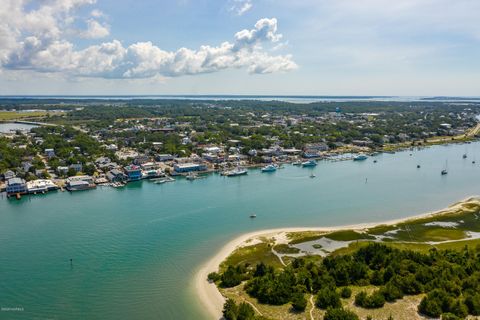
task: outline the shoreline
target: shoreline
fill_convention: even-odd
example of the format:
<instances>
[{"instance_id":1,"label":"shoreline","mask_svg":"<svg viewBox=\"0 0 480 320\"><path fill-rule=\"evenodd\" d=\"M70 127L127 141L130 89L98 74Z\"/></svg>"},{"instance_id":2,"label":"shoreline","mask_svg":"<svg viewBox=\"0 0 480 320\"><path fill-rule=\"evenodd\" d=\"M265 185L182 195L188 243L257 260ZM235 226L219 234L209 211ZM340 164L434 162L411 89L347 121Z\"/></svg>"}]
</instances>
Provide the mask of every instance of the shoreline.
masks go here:
<instances>
[{"instance_id":1,"label":"shoreline","mask_svg":"<svg viewBox=\"0 0 480 320\"><path fill-rule=\"evenodd\" d=\"M470 196L445 208L438 210L407 217L380 222L363 223L329 227L295 227L264 229L243 234L233 239L227 243L216 253L200 266L194 277L194 282L195 294L201 305L212 318L221 320L222 316L223 305L226 300L222 295L215 284L208 281L207 277L210 272L217 272L221 263L236 249L246 243L246 241L256 237L265 236L273 236L280 233L289 232L319 231L330 232L344 230L361 230L382 225L393 225L413 220L437 216L446 213L450 210L460 206L464 203L473 200L480 200L480 196Z\"/></svg>"}]
</instances>

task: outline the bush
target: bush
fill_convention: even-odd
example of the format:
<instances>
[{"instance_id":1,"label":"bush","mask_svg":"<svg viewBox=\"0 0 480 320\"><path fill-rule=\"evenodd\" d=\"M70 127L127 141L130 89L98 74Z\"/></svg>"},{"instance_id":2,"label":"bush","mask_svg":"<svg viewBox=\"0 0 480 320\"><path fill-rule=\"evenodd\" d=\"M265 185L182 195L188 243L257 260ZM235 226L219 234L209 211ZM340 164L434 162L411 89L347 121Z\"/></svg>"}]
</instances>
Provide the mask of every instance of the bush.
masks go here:
<instances>
[{"instance_id":1,"label":"bush","mask_svg":"<svg viewBox=\"0 0 480 320\"><path fill-rule=\"evenodd\" d=\"M460 318L455 315L451 313L445 313L441 315L441 320L459 320L462 318Z\"/></svg>"},{"instance_id":2,"label":"bush","mask_svg":"<svg viewBox=\"0 0 480 320\"><path fill-rule=\"evenodd\" d=\"M359 317L354 313L352 311L346 310L342 308L328 308L326 314L325 312L324 320L359 320Z\"/></svg>"},{"instance_id":3,"label":"bush","mask_svg":"<svg viewBox=\"0 0 480 320\"><path fill-rule=\"evenodd\" d=\"M469 314L476 315L476 316L480 315L480 294L477 293L473 295L468 295L465 300L465 303L468 308Z\"/></svg>"},{"instance_id":4,"label":"bush","mask_svg":"<svg viewBox=\"0 0 480 320\"><path fill-rule=\"evenodd\" d=\"M346 299L351 297L352 292L350 288L349 287L346 287L342 288L342 289L340 293L341 297Z\"/></svg>"},{"instance_id":5,"label":"bush","mask_svg":"<svg viewBox=\"0 0 480 320\"><path fill-rule=\"evenodd\" d=\"M322 309L326 309L330 307L333 308L340 308L341 306L341 302L339 294L336 292L334 288L328 288L328 287L321 289L318 293L316 299L316 306Z\"/></svg>"},{"instance_id":6,"label":"bush","mask_svg":"<svg viewBox=\"0 0 480 320\"><path fill-rule=\"evenodd\" d=\"M228 299L224 305L223 311L223 315L226 320L256 320L254 309L248 303L242 302L237 306L233 299Z\"/></svg>"},{"instance_id":7,"label":"bush","mask_svg":"<svg viewBox=\"0 0 480 320\"><path fill-rule=\"evenodd\" d=\"M380 289L380 290L386 301L391 302L393 302L399 299L403 298L403 292L396 286L392 283L390 282Z\"/></svg>"},{"instance_id":8,"label":"bush","mask_svg":"<svg viewBox=\"0 0 480 320\"><path fill-rule=\"evenodd\" d=\"M220 280L221 276L216 272L212 272L208 274L208 277L207 277L210 282L215 282L219 280Z\"/></svg>"},{"instance_id":9,"label":"bush","mask_svg":"<svg viewBox=\"0 0 480 320\"><path fill-rule=\"evenodd\" d=\"M382 308L385 303L385 299L381 292L380 291L376 291L369 296L364 291L360 291L355 297L355 305L365 308Z\"/></svg>"},{"instance_id":10,"label":"bush","mask_svg":"<svg viewBox=\"0 0 480 320\"><path fill-rule=\"evenodd\" d=\"M297 292L292 295L292 306L295 311L303 311L305 310L307 305L307 301L303 293L301 292Z\"/></svg>"}]
</instances>

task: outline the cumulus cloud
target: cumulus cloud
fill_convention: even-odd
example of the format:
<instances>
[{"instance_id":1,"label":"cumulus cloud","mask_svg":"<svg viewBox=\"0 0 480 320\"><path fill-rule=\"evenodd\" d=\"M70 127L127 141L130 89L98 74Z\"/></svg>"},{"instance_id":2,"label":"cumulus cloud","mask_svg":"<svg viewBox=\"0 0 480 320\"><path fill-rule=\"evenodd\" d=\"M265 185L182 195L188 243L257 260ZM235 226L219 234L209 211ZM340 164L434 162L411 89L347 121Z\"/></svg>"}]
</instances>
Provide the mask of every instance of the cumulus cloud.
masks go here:
<instances>
[{"instance_id":1,"label":"cumulus cloud","mask_svg":"<svg viewBox=\"0 0 480 320\"><path fill-rule=\"evenodd\" d=\"M102 38L107 36L110 34L108 25L102 24L97 21L93 19L88 19L87 22L87 29L84 31L80 32L80 36L83 38L89 39L93 39Z\"/></svg>"},{"instance_id":2,"label":"cumulus cloud","mask_svg":"<svg viewBox=\"0 0 480 320\"><path fill-rule=\"evenodd\" d=\"M246 29L236 33L232 42L224 42L217 46L204 45L197 49L181 48L175 51L166 51L150 42L140 42L125 46L117 40L90 46L78 51L64 36L64 30L72 22L64 22L73 16L72 11L80 5L92 4L95 0L58 0L44 5L34 11L24 12L23 1L6 0L11 9L16 9L17 17L22 17L26 23L19 23L16 19L0 22L0 63L3 68L11 70L30 70L38 72L60 73L73 77L96 77L118 79L134 79L164 77L174 77L215 72L230 68L242 68L251 73L261 74L294 70L297 66L290 55L272 55L272 46L283 37L277 30L277 20L265 18L258 20L252 29ZM92 39L107 36L109 31L107 26L98 22L99 13L90 12L94 18L87 19L87 29L80 33L81 37ZM41 11L45 19L38 19ZM1 19L6 13L2 10L0 15Z\"/></svg>"}]
</instances>

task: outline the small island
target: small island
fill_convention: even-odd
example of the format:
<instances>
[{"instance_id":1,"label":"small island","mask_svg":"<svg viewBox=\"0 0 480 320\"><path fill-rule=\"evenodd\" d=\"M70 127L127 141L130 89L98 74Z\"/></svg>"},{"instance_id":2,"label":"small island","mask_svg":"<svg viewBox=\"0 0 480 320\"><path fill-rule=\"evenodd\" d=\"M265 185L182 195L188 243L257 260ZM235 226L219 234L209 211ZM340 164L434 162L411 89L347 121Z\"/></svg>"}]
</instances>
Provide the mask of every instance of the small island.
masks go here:
<instances>
[{"instance_id":1,"label":"small island","mask_svg":"<svg viewBox=\"0 0 480 320\"><path fill-rule=\"evenodd\" d=\"M200 299L213 317L231 319L427 319L435 318L450 319L474 318L480 314L480 208L480 197L470 197L443 210L406 219L377 224L367 224L334 228L298 228L259 231L241 236L228 244L197 273L196 289Z\"/></svg>"}]
</instances>

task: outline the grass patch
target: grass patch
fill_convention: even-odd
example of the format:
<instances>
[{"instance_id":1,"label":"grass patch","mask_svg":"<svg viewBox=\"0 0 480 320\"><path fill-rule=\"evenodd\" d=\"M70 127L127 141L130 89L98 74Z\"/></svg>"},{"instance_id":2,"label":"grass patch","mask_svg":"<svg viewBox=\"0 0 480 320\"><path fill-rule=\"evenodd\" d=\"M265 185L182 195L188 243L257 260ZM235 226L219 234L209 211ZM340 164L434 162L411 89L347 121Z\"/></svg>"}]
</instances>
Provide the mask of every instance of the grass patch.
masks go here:
<instances>
[{"instance_id":1,"label":"grass patch","mask_svg":"<svg viewBox=\"0 0 480 320\"><path fill-rule=\"evenodd\" d=\"M361 233L351 230L341 230L343 231L338 231L327 234L325 237L336 241L346 241L365 240L370 240L376 238L366 233Z\"/></svg>"},{"instance_id":2,"label":"grass patch","mask_svg":"<svg viewBox=\"0 0 480 320\"><path fill-rule=\"evenodd\" d=\"M287 238L290 239L289 245L290 244L297 244L310 241L317 240L321 238L325 235L325 232L311 231L306 231L302 232L292 232L287 234Z\"/></svg>"},{"instance_id":3,"label":"grass patch","mask_svg":"<svg viewBox=\"0 0 480 320\"><path fill-rule=\"evenodd\" d=\"M241 248L236 249L220 266L220 272L223 272L229 265L234 266L241 264L246 264L255 265L261 262L263 262L268 265L271 265L275 267L280 267L282 266L277 256L271 252L271 248L272 244L268 242L263 242L258 244L250 246L246 246Z\"/></svg>"},{"instance_id":4,"label":"grass patch","mask_svg":"<svg viewBox=\"0 0 480 320\"><path fill-rule=\"evenodd\" d=\"M295 254L300 252L300 249L293 247L291 247L287 244L277 244L279 245L275 245L273 248L277 253L282 254Z\"/></svg>"},{"instance_id":5,"label":"grass patch","mask_svg":"<svg viewBox=\"0 0 480 320\"><path fill-rule=\"evenodd\" d=\"M6 121L20 119L28 118L43 117L45 116L49 113L44 111L24 112L18 112L4 111L0 111L0 121Z\"/></svg>"}]
</instances>

